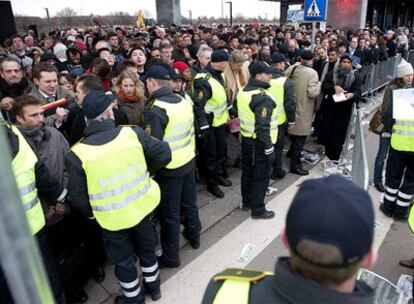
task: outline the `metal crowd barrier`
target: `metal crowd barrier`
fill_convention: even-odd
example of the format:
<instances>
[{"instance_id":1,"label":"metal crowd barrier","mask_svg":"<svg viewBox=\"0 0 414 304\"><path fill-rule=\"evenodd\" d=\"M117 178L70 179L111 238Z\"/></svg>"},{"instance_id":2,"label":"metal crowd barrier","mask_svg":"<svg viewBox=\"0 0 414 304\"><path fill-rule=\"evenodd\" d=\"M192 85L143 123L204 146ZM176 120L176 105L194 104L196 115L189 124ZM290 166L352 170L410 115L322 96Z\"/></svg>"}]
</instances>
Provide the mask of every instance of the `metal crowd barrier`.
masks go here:
<instances>
[{"instance_id":1,"label":"metal crowd barrier","mask_svg":"<svg viewBox=\"0 0 414 304\"><path fill-rule=\"evenodd\" d=\"M355 105L353 111L347 132L346 140L344 144L339 163L344 165L346 162L346 155L352 148L352 169L351 173L352 181L358 186L365 190L368 190L369 180L369 174L368 163L365 144L364 129L362 123L362 115L360 110ZM396 76L397 67L403 57L399 54L397 56L390 58L385 61L372 64L368 66L364 66L357 72L361 79L362 85L361 90L362 96L367 97L374 93L388 84L388 82ZM414 65L414 50L412 50L408 53L407 60L408 62ZM353 147L351 147L353 141Z\"/></svg>"},{"instance_id":2,"label":"metal crowd barrier","mask_svg":"<svg viewBox=\"0 0 414 304\"><path fill-rule=\"evenodd\" d=\"M355 125L354 132L355 130L354 141L353 153L352 160L352 173L351 171L352 180L356 185L365 190L368 190L369 180L369 172L368 163L365 145L364 131L362 123L362 115L360 110L356 109L354 117L355 121Z\"/></svg>"},{"instance_id":3,"label":"metal crowd barrier","mask_svg":"<svg viewBox=\"0 0 414 304\"><path fill-rule=\"evenodd\" d=\"M369 180L369 170L367 157L365 144L364 131L362 123L362 115L360 109L354 104L352 113L348 127L346 138L338 164L340 166L347 168L350 162L346 160L347 153L352 150L352 160L350 172L352 182L364 190L368 190ZM349 172L349 168L345 171Z\"/></svg>"},{"instance_id":4,"label":"metal crowd barrier","mask_svg":"<svg viewBox=\"0 0 414 304\"><path fill-rule=\"evenodd\" d=\"M360 69L357 72L361 79L362 86L361 87L362 96L367 97L387 85L390 80L396 76L396 70L399 63L401 62L402 58L401 54L387 59L386 61L382 61L375 64L364 66ZM414 49L408 52L407 61L413 65L414 65Z\"/></svg>"},{"instance_id":5,"label":"metal crowd barrier","mask_svg":"<svg viewBox=\"0 0 414 304\"><path fill-rule=\"evenodd\" d=\"M407 60L407 61L413 65L414 67L414 50L412 50L408 53Z\"/></svg>"}]
</instances>

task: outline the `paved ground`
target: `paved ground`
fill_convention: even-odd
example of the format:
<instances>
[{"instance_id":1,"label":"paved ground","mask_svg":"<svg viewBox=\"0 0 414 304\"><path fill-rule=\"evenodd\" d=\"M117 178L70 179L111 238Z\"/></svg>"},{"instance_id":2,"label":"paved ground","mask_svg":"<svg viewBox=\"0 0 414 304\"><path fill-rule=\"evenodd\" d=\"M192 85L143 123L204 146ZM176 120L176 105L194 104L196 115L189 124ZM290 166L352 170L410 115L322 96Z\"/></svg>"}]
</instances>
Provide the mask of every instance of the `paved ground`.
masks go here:
<instances>
[{"instance_id":1,"label":"paved ground","mask_svg":"<svg viewBox=\"0 0 414 304\"><path fill-rule=\"evenodd\" d=\"M289 173L282 181L272 182L279 190L276 196L268 197L267 208L276 212L276 218L266 221L256 221L251 219L248 213L242 211L237 208L241 200L240 191L240 171L235 169L231 171L232 188L224 189L226 193L225 199L216 199L205 191L205 186L199 185L198 200L203 227L200 250L194 250L182 240L183 247L181 253L182 266L177 270L161 270L162 286L162 300L156 303L181 304L187 304L200 303L205 287L212 276L227 267L237 267L266 270L273 270L277 257L288 254L281 242L280 235L283 228L285 216L290 202L297 190L298 185L307 179L323 175L322 164L312 167L309 176L300 178ZM402 273L410 273L405 269L398 266L398 260L413 257L414 247L413 237L406 224L394 222L378 212L379 193L372 186L369 190L376 212L375 247L379 253L378 263L373 270L395 282ZM106 270L107 276L105 281L100 284L90 281L87 287L89 298L88 303L113 303L113 299L120 291L116 280L113 274L113 266L108 266ZM374 160L378 144L378 137L365 129L367 151L371 178ZM253 244L255 248L251 257L247 263L239 261L239 257L245 244ZM307 144L308 149L314 151L320 151L321 147L314 144L312 138ZM374 98L373 103L364 110L369 114L379 99Z\"/></svg>"}]
</instances>

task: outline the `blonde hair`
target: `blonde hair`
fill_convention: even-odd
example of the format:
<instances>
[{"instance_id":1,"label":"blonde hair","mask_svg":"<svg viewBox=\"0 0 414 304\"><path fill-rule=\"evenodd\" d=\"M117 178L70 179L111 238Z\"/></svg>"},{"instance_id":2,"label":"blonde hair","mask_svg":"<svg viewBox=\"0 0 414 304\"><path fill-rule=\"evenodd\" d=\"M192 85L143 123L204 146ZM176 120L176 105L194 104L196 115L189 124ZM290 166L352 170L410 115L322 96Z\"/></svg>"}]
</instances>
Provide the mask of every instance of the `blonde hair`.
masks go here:
<instances>
[{"instance_id":1,"label":"blonde hair","mask_svg":"<svg viewBox=\"0 0 414 304\"><path fill-rule=\"evenodd\" d=\"M121 89L122 85L122 81L126 79L131 79L134 83L136 88L136 92L134 93L139 97L139 101L145 97L145 88L144 84L140 81L138 75L130 71L126 70L123 70L117 78L115 82L115 85L114 90L116 94L117 95Z\"/></svg>"}]
</instances>

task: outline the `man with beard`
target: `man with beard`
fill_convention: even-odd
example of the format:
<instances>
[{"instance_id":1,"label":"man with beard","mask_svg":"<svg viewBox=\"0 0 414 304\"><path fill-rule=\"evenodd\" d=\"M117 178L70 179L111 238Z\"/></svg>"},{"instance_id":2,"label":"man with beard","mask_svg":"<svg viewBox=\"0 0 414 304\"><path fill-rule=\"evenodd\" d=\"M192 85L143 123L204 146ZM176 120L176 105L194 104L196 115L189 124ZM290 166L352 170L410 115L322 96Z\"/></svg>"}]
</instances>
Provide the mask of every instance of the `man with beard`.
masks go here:
<instances>
[{"instance_id":1,"label":"man with beard","mask_svg":"<svg viewBox=\"0 0 414 304\"><path fill-rule=\"evenodd\" d=\"M15 119L12 110L14 98L30 92L32 88L32 83L27 80L24 76L22 67L17 59L9 57L3 60L0 66L0 108L3 118L14 123Z\"/></svg>"},{"instance_id":2,"label":"man with beard","mask_svg":"<svg viewBox=\"0 0 414 304\"><path fill-rule=\"evenodd\" d=\"M325 152L327 157L332 160L339 160L343 145L345 141L348 126L351 116L354 102L357 102L361 94L361 83L359 78L352 68L352 58L348 55L343 55L340 60L339 66L329 73L322 84L322 92L325 97L323 101L323 117L321 130L319 138L320 142L325 145ZM333 95L345 93L346 100L339 102L333 101Z\"/></svg>"}]
</instances>

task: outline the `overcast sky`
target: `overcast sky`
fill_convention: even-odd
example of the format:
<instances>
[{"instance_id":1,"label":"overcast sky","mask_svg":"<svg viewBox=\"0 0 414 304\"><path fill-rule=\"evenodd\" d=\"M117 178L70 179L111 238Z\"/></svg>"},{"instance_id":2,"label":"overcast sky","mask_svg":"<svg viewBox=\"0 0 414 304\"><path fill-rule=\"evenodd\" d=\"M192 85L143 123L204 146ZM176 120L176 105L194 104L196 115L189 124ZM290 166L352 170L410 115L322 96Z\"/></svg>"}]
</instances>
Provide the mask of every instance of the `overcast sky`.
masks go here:
<instances>
[{"instance_id":1,"label":"overcast sky","mask_svg":"<svg viewBox=\"0 0 414 304\"><path fill-rule=\"evenodd\" d=\"M76 11L79 15L103 15L114 12L122 11L134 14L141 9L150 17L156 18L155 0L146 0L142 1L138 0L75 0L11 0L13 10L14 14L31 15L45 17L45 12L44 8L49 8L50 15L53 16L60 10L65 7L70 7ZM233 17L240 15L247 17L258 17L259 15L265 18L267 13L268 20L279 17L279 3L255 0L232 0L233 4ZM193 18L200 16L211 16L220 17L222 14L222 7L221 3L224 2L224 16L229 16L229 4L226 4L226 0L181 0L181 15L189 17L189 10L191 10Z\"/></svg>"}]
</instances>

